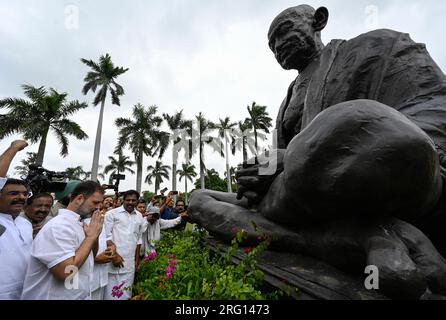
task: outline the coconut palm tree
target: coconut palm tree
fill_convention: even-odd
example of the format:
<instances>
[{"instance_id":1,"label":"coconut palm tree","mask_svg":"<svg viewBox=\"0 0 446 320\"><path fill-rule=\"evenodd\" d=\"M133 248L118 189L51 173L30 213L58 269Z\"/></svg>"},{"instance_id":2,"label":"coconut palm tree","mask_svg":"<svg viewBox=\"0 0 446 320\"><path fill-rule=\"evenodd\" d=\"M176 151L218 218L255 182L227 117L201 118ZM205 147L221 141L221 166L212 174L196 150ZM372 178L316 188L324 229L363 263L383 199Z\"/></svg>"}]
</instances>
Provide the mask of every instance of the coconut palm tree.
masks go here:
<instances>
[{"instance_id":1,"label":"coconut palm tree","mask_svg":"<svg viewBox=\"0 0 446 320\"><path fill-rule=\"evenodd\" d=\"M206 119L205 119L204 115L200 112L196 117L197 127L193 129L198 133L196 135L192 135L192 141L193 139L192 145L196 146L198 150L199 157L200 171L200 179L201 189L205 189L205 182L206 168L204 158L204 147L205 143L213 146L214 150L219 149L219 144L214 138L209 136L211 130L215 129L216 125L212 122Z\"/></svg>"},{"instance_id":2,"label":"coconut palm tree","mask_svg":"<svg viewBox=\"0 0 446 320\"><path fill-rule=\"evenodd\" d=\"M113 182L111 177L115 174L118 174L123 173L127 171L134 175L135 171L131 168L135 163L135 162L130 160L130 157L122 155L123 154L117 154L118 156L117 160L114 156L109 156L108 159L110 160L110 164L105 167L104 170L104 175L109 174L110 172L109 184L112 184Z\"/></svg>"},{"instance_id":3,"label":"coconut palm tree","mask_svg":"<svg viewBox=\"0 0 446 320\"><path fill-rule=\"evenodd\" d=\"M152 106L147 109L141 104L138 104L134 106L132 119L121 118L116 119L115 123L119 130L119 134L118 143L114 153L120 153L127 145L134 154L137 166L137 170L136 191L141 192L143 164L143 155L154 157L158 155L161 159L169 143L169 133L160 130L163 119L157 115L157 106Z\"/></svg>"},{"instance_id":4,"label":"coconut palm tree","mask_svg":"<svg viewBox=\"0 0 446 320\"><path fill-rule=\"evenodd\" d=\"M13 169L15 169L15 174L20 177L25 177L28 175L29 169L29 165L34 164L36 163L37 157L37 153L33 152L26 152L27 157L26 158L21 160L22 165L21 166L17 166Z\"/></svg>"},{"instance_id":5,"label":"coconut palm tree","mask_svg":"<svg viewBox=\"0 0 446 320\"><path fill-rule=\"evenodd\" d=\"M229 176L230 180L230 183L233 184L237 184L236 175L235 176L237 169L238 168L230 166L232 167L229 168L229 172L225 172L225 176Z\"/></svg>"},{"instance_id":6,"label":"coconut palm tree","mask_svg":"<svg viewBox=\"0 0 446 320\"><path fill-rule=\"evenodd\" d=\"M80 140L86 140L88 137L78 124L67 118L80 110L88 107L87 103L81 103L78 101L67 101L67 93L60 93L52 88L46 90L43 86L38 88L28 85L22 85L25 95L29 100L18 98L8 98L0 100L0 108L5 108L10 109L8 113L0 117L0 140L14 133L22 133L25 140L34 143L40 142L36 160L36 164L42 165L43 163L48 134L50 130L55 134L59 142L61 156L66 157L68 154L68 148L69 144L67 136L73 136Z\"/></svg>"},{"instance_id":7,"label":"coconut palm tree","mask_svg":"<svg viewBox=\"0 0 446 320\"><path fill-rule=\"evenodd\" d=\"M90 90L95 94L98 87L100 88L94 99L93 105L96 106L101 102L101 107L99 117L96 136L95 143L92 167L92 180L96 180L98 172L101 140L104 109L107 93L109 90L112 100L112 104L120 106L120 96L124 95L124 88L116 82L116 78L128 71L128 68L116 67L114 65L109 54L99 57L99 64L91 60L81 59L82 63L91 68L84 79L85 84L82 91L84 95L87 95Z\"/></svg>"},{"instance_id":8,"label":"coconut palm tree","mask_svg":"<svg viewBox=\"0 0 446 320\"><path fill-rule=\"evenodd\" d=\"M82 166L78 166L76 167L72 167L66 168L65 173L67 174L67 178L70 180L82 180L85 178L86 172L84 171Z\"/></svg>"},{"instance_id":9,"label":"coconut palm tree","mask_svg":"<svg viewBox=\"0 0 446 320\"><path fill-rule=\"evenodd\" d=\"M177 190L177 164L178 154L182 149L186 149L188 145L183 143L182 138L178 130L183 129L187 129L188 123L183 117L183 110L180 111L171 116L168 114L164 113L163 117L172 133L170 139L172 143L172 190L175 191Z\"/></svg>"},{"instance_id":10,"label":"coconut palm tree","mask_svg":"<svg viewBox=\"0 0 446 320\"><path fill-rule=\"evenodd\" d=\"M243 154L243 161L245 164L248 160L248 148L252 154L256 154L255 143L254 135L252 129L246 119L244 122L239 121L237 128L233 131L234 135L234 139L231 144L232 152L234 155L236 150L242 150ZM260 132L257 132L257 138L262 140L266 140L266 135Z\"/></svg>"},{"instance_id":11,"label":"coconut palm tree","mask_svg":"<svg viewBox=\"0 0 446 320\"><path fill-rule=\"evenodd\" d=\"M253 102L250 109L249 105L247 108L249 114L249 118L246 119L247 124L252 128L254 132L256 156L258 153L258 143L257 139L259 130L266 131L264 132L269 133L269 128L272 127L272 120L266 111L267 106L261 106L256 104L256 102Z\"/></svg>"},{"instance_id":12,"label":"coconut palm tree","mask_svg":"<svg viewBox=\"0 0 446 320\"><path fill-rule=\"evenodd\" d=\"M194 178L198 175L195 171L195 166L189 163L183 163L182 165L182 169L178 170L177 172L179 176L179 179L180 183L183 178L185 179L185 201L186 205L188 203L187 184L187 180L193 182L193 178Z\"/></svg>"},{"instance_id":13,"label":"coconut palm tree","mask_svg":"<svg viewBox=\"0 0 446 320\"><path fill-rule=\"evenodd\" d=\"M150 186L152 183L152 179L156 180L155 181L155 195L157 194L160 186L163 182L163 178L168 179L169 179L169 175L168 171L171 170L171 166L163 165L161 161L156 161L155 167L151 166L150 164L147 168L148 174L145 179L145 182L149 184Z\"/></svg>"},{"instance_id":14,"label":"coconut palm tree","mask_svg":"<svg viewBox=\"0 0 446 320\"><path fill-rule=\"evenodd\" d=\"M92 172L90 171L86 171L85 173L84 171L83 178L85 180L90 180L92 176ZM98 172L96 181L100 180L98 179L100 178L101 180L105 180L105 175L103 173L99 173ZM98 168L100 170L102 169L102 165L99 165Z\"/></svg>"},{"instance_id":15,"label":"coconut palm tree","mask_svg":"<svg viewBox=\"0 0 446 320\"><path fill-rule=\"evenodd\" d=\"M228 143L231 138L232 143L233 145L234 141L233 129L236 127L237 123L231 122L229 117L227 117L223 120L219 119L220 123L216 126L218 130L218 134L220 139L224 139L224 150L223 147L223 141L221 141L220 148L222 157L225 157L226 163L226 170L227 174L226 176L228 183L228 192L232 194L232 188L230 175L229 156L229 152ZM235 153L235 149L231 147L233 155Z\"/></svg>"}]
</instances>

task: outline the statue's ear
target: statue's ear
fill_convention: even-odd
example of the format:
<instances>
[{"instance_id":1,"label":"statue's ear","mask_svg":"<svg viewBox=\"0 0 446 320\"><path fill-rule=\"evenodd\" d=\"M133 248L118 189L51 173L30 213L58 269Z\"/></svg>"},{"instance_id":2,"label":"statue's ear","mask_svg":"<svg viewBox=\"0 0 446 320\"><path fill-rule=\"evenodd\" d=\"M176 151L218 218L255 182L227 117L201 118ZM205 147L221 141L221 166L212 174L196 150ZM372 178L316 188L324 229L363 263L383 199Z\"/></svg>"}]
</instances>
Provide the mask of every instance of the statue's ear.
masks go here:
<instances>
[{"instance_id":1,"label":"statue's ear","mask_svg":"<svg viewBox=\"0 0 446 320\"><path fill-rule=\"evenodd\" d=\"M316 10L314 17L313 27L315 31L320 31L324 29L328 21L329 15L328 9L324 7L321 7Z\"/></svg>"}]
</instances>

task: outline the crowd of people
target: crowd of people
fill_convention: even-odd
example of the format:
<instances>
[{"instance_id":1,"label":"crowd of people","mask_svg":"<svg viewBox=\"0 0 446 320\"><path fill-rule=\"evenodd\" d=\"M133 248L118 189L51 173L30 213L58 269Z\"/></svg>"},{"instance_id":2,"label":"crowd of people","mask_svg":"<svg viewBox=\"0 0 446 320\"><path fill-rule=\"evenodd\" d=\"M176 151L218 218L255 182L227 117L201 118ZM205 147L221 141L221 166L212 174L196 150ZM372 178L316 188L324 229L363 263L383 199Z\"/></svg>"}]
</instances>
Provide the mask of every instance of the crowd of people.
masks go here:
<instances>
[{"instance_id":1,"label":"crowd of people","mask_svg":"<svg viewBox=\"0 0 446 320\"><path fill-rule=\"evenodd\" d=\"M26 182L19 179L5 178L10 164L16 153L24 149L27 145L26 141L17 140L0 156L0 262L0 300L77 300L81 299L104 300L122 300L131 298L133 283L141 258L154 251L164 229L184 229L188 217L184 201L176 198L175 192L171 192L167 195L154 196L148 204L135 189L124 192L121 197L105 195L105 190L99 183L91 181L70 181L62 192L51 194L43 192L32 194ZM120 295L114 294L116 287L125 288Z\"/></svg>"}]
</instances>

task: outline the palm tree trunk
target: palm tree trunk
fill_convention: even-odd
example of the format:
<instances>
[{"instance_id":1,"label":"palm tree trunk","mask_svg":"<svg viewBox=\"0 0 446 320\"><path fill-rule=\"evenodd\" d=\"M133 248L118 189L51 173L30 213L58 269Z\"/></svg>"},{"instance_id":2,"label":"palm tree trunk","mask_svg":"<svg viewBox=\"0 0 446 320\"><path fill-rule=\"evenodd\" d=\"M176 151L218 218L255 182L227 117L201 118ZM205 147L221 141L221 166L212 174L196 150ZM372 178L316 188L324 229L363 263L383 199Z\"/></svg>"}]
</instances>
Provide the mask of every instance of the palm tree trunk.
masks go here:
<instances>
[{"instance_id":1,"label":"palm tree trunk","mask_svg":"<svg viewBox=\"0 0 446 320\"><path fill-rule=\"evenodd\" d=\"M44 158L44 155L46 147L47 136L49 129L48 127L44 132L42 136L42 138L40 142L37 156L36 160L36 164L40 166L42 166Z\"/></svg>"},{"instance_id":2,"label":"palm tree trunk","mask_svg":"<svg viewBox=\"0 0 446 320\"><path fill-rule=\"evenodd\" d=\"M243 156L243 162L246 163L247 161L247 154L246 141L245 139L247 138L243 137L242 140L243 138L242 142Z\"/></svg>"},{"instance_id":3,"label":"palm tree trunk","mask_svg":"<svg viewBox=\"0 0 446 320\"><path fill-rule=\"evenodd\" d=\"M257 157L258 153L258 146L257 135L257 131L255 127L253 125L254 129L255 145L255 157Z\"/></svg>"},{"instance_id":4,"label":"palm tree trunk","mask_svg":"<svg viewBox=\"0 0 446 320\"><path fill-rule=\"evenodd\" d=\"M205 188L205 182L204 165L204 161L203 156L204 158L201 142L200 143L200 177L201 189L204 190ZM201 136L200 139L201 141Z\"/></svg>"},{"instance_id":5,"label":"palm tree trunk","mask_svg":"<svg viewBox=\"0 0 446 320\"><path fill-rule=\"evenodd\" d=\"M143 159L143 155L141 151L140 151L136 158L137 162L137 174L136 185L136 189L140 194L141 190L142 178Z\"/></svg>"},{"instance_id":6,"label":"palm tree trunk","mask_svg":"<svg viewBox=\"0 0 446 320\"><path fill-rule=\"evenodd\" d=\"M229 167L229 157L228 144L228 140L226 134L225 135L225 146L226 164L227 181L228 191L230 193L232 193L232 188L231 177Z\"/></svg>"},{"instance_id":7,"label":"palm tree trunk","mask_svg":"<svg viewBox=\"0 0 446 320\"><path fill-rule=\"evenodd\" d=\"M188 200L187 187L187 177L185 177L185 202L186 206L188 204Z\"/></svg>"},{"instance_id":8,"label":"palm tree trunk","mask_svg":"<svg viewBox=\"0 0 446 320\"><path fill-rule=\"evenodd\" d=\"M155 195L157 195L160 183L159 182L157 177L155 177Z\"/></svg>"},{"instance_id":9,"label":"palm tree trunk","mask_svg":"<svg viewBox=\"0 0 446 320\"><path fill-rule=\"evenodd\" d=\"M175 147L173 147L172 152L172 157L173 161L172 166L172 191L177 191L177 158L178 154L175 149Z\"/></svg>"},{"instance_id":10,"label":"palm tree trunk","mask_svg":"<svg viewBox=\"0 0 446 320\"><path fill-rule=\"evenodd\" d=\"M104 98L101 103L101 106L96 135L94 151L93 161L91 173L91 180L96 182L97 178L99 161L100 151L101 142L102 130L103 118L105 102Z\"/></svg>"},{"instance_id":11,"label":"palm tree trunk","mask_svg":"<svg viewBox=\"0 0 446 320\"><path fill-rule=\"evenodd\" d=\"M200 178L201 188L202 190L205 189L205 176L204 171L201 167L200 169Z\"/></svg>"}]
</instances>

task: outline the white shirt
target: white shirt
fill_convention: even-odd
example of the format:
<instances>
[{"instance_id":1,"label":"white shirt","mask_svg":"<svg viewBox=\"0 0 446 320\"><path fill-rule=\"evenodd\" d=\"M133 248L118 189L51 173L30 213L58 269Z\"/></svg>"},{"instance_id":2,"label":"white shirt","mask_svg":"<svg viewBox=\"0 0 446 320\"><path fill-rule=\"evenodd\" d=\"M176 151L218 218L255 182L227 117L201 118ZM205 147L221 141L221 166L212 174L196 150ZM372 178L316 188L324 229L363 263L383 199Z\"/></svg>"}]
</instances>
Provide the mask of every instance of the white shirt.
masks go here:
<instances>
[{"instance_id":1,"label":"white shirt","mask_svg":"<svg viewBox=\"0 0 446 320\"><path fill-rule=\"evenodd\" d=\"M74 256L76 251L84 240L85 236L83 225L78 214L69 210L64 209L60 209L58 215L47 223L36 236L33 243L31 253L31 258L28 267L22 296L22 300L83 300L91 298L91 288L90 290L94 261L92 252L91 252L77 274L73 277L69 276L65 281L57 280L49 270L58 264Z\"/></svg>"},{"instance_id":2,"label":"white shirt","mask_svg":"<svg viewBox=\"0 0 446 320\"><path fill-rule=\"evenodd\" d=\"M22 293L23 285L25 278L27 265L30 258L30 254L32 242L32 227L30 222L19 216L14 220L11 215L0 213L0 224L6 228L5 232L0 237L0 300L19 300Z\"/></svg>"},{"instance_id":3,"label":"white shirt","mask_svg":"<svg viewBox=\"0 0 446 320\"><path fill-rule=\"evenodd\" d=\"M109 263L104 264L100 264L94 263L91 286L91 292L92 292L100 288L105 287L108 283L108 273ZM106 235L105 228L103 228L98 240L98 255L105 251L107 247L106 242ZM91 218L85 219L85 223L89 225L91 220Z\"/></svg>"},{"instance_id":4,"label":"white shirt","mask_svg":"<svg viewBox=\"0 0 446 320\"><path fill-rule=\"evenodd\" d=\"M104 225L105 225L107 240L112 240L116 246L117 252L124 260L124 268L118 268L110 264L109 273L117 274L126 273L130 273L135 271L135 254L137 245L142 243L142 234L147 228L148 223L143 217L141 213L134 209L132 213L128 213L123 206L111 210L106 213Z\"/></svg>"},{"instance_id":5,"label":"white shirt","mask_svg":"<svg viewBox=\"0 0 446 320\"><path fill-rule=\"evenodd\" d=\"M145 255L155 250L155 241L159 241L161 237L160 234L160 230L169 229L174 227L178 225L182 222L182 217L178 217L171 220L157 219L153 224L149 223L146 231L143 235L143 240L142 251Z\"/></svg>"},{"instance_id":6,"label":"white shirt","mask_svg":"<svg viewBox=\"0 0 446 320\"><path fill-rule=\"evenodd\" d=\"M19 216L25 219L30 222L33 228L34 228L34 225L39 226L40 226L41 229L47 222L51 220L52 217L49 215L40 223L38 223L34 224L32 220L23 212L21 212ZM34 235L34 229L33 231L33 237ZM38 233L37 231L36 235Z\"/></svg>"}]
</instances>

